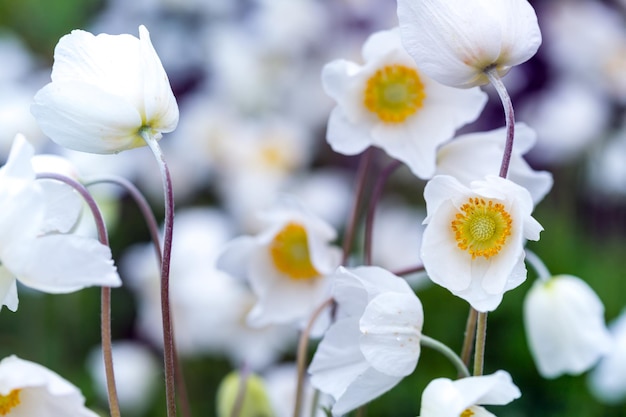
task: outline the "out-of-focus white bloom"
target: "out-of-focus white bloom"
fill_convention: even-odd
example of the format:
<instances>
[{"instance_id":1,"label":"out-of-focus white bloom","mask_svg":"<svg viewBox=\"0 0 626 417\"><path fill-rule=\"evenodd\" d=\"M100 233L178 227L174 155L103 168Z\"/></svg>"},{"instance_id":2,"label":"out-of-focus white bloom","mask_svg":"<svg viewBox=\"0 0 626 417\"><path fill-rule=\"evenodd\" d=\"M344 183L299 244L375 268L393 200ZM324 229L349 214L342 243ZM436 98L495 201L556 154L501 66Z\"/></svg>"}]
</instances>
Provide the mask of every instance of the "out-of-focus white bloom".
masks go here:
<instances>
[{"instance_id":1,"label":"out-of-focus white bloom","mask_svg":"<svg viewBox=\"0 0 626 417\"><path fill-rule=\"evenodd\" d=\"M604 320L604 307L600 299L586 283L579 278L568 275L558 275L546 281L537 281L529 291L524 302L524 320L529 346L539 372L543 377L554 378L563 374L579 374L589 369L605 354L610 350L611 339Z\"/></svg>"},{"instance_id":2,"label":"out-of-focus white bloom","mask_svg":"<svg viewBox=\"0 0 626 417\"><path fill-rule=\"evenodd\" d=\"M366 64L362 66L350 61L336 60L326 65L322 72L322 80L326 93L339 103L331 113L328 124L327 141L336 152L348 155L358 154L371 145L382 148L387 154L407 164L413 173L420 178L429 178L435 172L436 147L453 137L455 130L476 119L485 105L487 95L479 89L460 90L442 85L428 78L405 51L401 44L398 30L375 32L364 44L362 54Z\"/></svg>"},{"instance_id":3,"label":"out-of-focus white bloom","mask_svg":"<svg viewBox=\"0 0 626 417\"><path fill-rule=\"evenodd\" d=\"M8 154L14 138L18 134L22 134L27 137L37 149L40 149L42 144L48 142L30 111L34 91L17 83L7 83L5 84L0 84L0 126L3 126L0 130L0 156L4 161ZM11 60L7 60L2 62L12 62ZM0 55L0 60L4 59Z\"/></svg>"},{"instance_id":4,"label":"out-of-focus white bloom","mask_svg":"<svg viewBox=\"0 0 626 417\"><path fill-rule=\"evenodd\" d=\"M391 271L397 271L421 265L420 251L422 236L424 228L422 222L425 217L425 213L404 203L391 201L382 202L376 212L373 230L372 252L373 264L380 266Z\"/></svg>"},{"instance_id":5,"label":"out-of-focus white bloom","mask_svg":"<svg viewBox=\"0 0 626 417\"><path fill-rule=\"evenodd\" d=\"M423 322L423 312L421 303L409 286L404 280L381 268L372 266L355 268L350 270L340 267L334 275L333 296L338 305L337 319L327 331L319 345L309 368L312 385L321 391L330 394L335 400L332 410L333 415L340 416L372 400L389 390L415 369L420 355L420 341Z\"/></svg>"},{"instance_id":6,"label":"out-of-focus white bloom","mask_svg":"<svg viewBox=\"0 0 626 417\"><path fill-rule=\"evenodd\" d=\"M498 174L503 154L506 140L506 127L487 132L473 133L460 136L442 146L437 153L437 167L436 174L451 175L467 186L473 181L489 175ZM542 200L551 188L553 183L552 176L549 172L543 171L539 172L532 169L522 156L534 146L537 134L524 123L516 123L515 128L515 140L507 178L529 190L535 204Z\"/></svg>"},{"instance_id":7,"label":"out-of-focus white bloom","mask_svg":"<svg viewBox=\"0 0 626 417\"><path fill-rule=\"evenodd\" d=\"M53 195L54 186L46 187L36 181L31 161L35 151L23 136L17 136L8 161L0 170L0 205L4 208L0 224L0 306L5 305L14 312L18 305L16 280L29 287L49 293L68 293L93 285L120 286L121 281L113 264L109 247L92 238L88 238L66 233L77 220L79 201L73 193L61 190ZM65 212L60 206L69 205Z\"/></svg>"},{"instance_id":8,"label":"out-of-focus white bloom","mask_svg":"<svg viewBox=\"0 0 626 417\"><path fill-rule=\"evenodd\" d=\"M281 364L268 369L262 374L275 417L289 417L293 416L295 397L297 374L297 368L296 364ZM305 413L311 410L314 392L305 374L303 390L303 398L302 409ZM326 416L322 408L327 408L330 404L330 397L321 394L317 404L318 407L314 415L316 417L322 417Z\"/></svg>"},{"instance_id":9,"label":"out-of-focus white bloom","mask_svg":"<svg viewBox=\"0 0 626 417\"><path fill-rule=\"evenodd\" d=\"M13 355L5 358L0 363L0 415L5 415L13 417L56 417L60 416L71 417L98 417L98 415L84 406L85 401L79 389L52 371L36 363L21 359Z\"/></svg>"},{"instance_id":10,"label":"out-of-focus white bloom","mask_svg":"<svg viewBox=\"0 0 626 417\"><path fill-rule=\"evenodd\" d=\"M526 189L508 180L490 175L482 181L474 181L467 187L451 176L440 175L427 182L424 193L427 209L426 228L423 236L421 256L427 272L432 281L446 288L455 295L466 300L478 311L492 311L499 305L505 292L519 286L526 278L524 245L526 239L538 240L542 227L531 215L533 208L532 198Z\"/></svg>"},{"instance_id":11,"label":"out-of-focus white bloom","mask_svg":"<svg viewBox=\"0 0 626 417\"><path fill-rule=\"evenodd\" d=\"M521 392L513 382L508 372L500 370L493 374L459 379L454 381L446 378L438 378L430 382L423 391L420 417L467 417L471 416L482 417L495 416L479 405L505 405L521 396Z\"/></svg>"},{"instance_id":12,"label":"out-of-focus white bloom","mask_svg":"<svg viewBox=\"0 0 626 417\"><path fill-rule=\"evenodd\" d=\"M589 387L596 398L603 402L611 404L622 402L626 399L626 310L624 310L619 317L609 324L609 330L611 334L612 342L611 350L606 355L602 357L597 365L592 371L589 376Z\"/></svg>"},{"instance_id":13,"label":"out-of-focus white bloom","mask_svg":"<svg viewBox=\"0 0 626 417\"><path fill-rule=\"evenodd\" d=\"M570 1L564 0L547 2L542 9L542 17L545 24L545 58L562 74L576 79L578 84L585 84L598 90L603 96L607 96L622 103L626 102L626 32L623 16L618 9L604 3L591 0Z\"/></svg>"},{"instance_id":14,"label":"out-of-focus white bloom","mask_svg":"<svg viewBox=\"0 0 626 417\"><path fill-rule=\"evenodd\" d=\"M410 0L398 0L398 15L403 43L419 67L432 78L446 85L464 88L488 83L484 71L493 67L502 77L510 68L526 61L535 54L541 42L541 35L534 10L527 0L486 1L482 0L422 0L418 2Z\"/></svg>"},{"instance_id":15,"label":"out-of-focus white bloom","mask_svg":"<svg viewBox=\"0 0 626 417\"><path fill-rule=\"evenodd\" d=\"M336 231L325 222L307 211L304 207L292 200L285 200L272 209L265 212L260 217L266 222L266 228L257 236L242 236L229 243L224 249L217 262L218 267L224 271L249 283L258 300L248 317L248 322L255 327L278 323L296 323L307 320L311 313L329 296L330 282L328 277L340 263L341 250L329 243L336 238Z\"/></svg>"},{"instance_id":16,"label":"out-of-focus white bloom","mask_svg":"<svg viewBox=\"0 0 626 417\"><path fill-rule=\"evenodd\" d=\"M149 34L145 26L139 26L139 38L127 34L119 35L100 34L96 36L81 30L75 30L61 38L55 49L55 59L50 82L35 95L32 111L44 133L60 145L68 148L91 153L115 153L128 149L145 145L145 139L141 136L144 131L153 139L159 139L163 133L174 130L178 121L178 108L165 71L150 41Z\"/></svg>"},{"instance_id":17,"label":"out-of-focus white bloom","mask_svg":"<svg viewBox=\"0 0 626 417\"><path fill-rule=\"evenodd\" d=\"M587 163L588 187L588 192L594 194L599 194L605 199L623 199L626 195L626 159L626 126L622 126L616 131L603 143L599 143L593 150Z\"/></svg>"},{"instance_id":18,"label":"out-of-focus white bloom","mask_svg":"<svg viewBox=\"0 0 626 417\"><path fill-rule=\"evenodd\" d=\"M116 385L118 398L122 412L142 416L149 407L161 380L160 362L154 354L144 346L132 341L113 342L112 351ZM87 368L95 384L96 390L102 402L106 402L108 398L105 370L101 347L92 351L87 360Z\"/></svg>"},{"instance_id":19,"label":"out-of-focus white bloom","mask_svg":"<svg viewBox=\"0 0 626 417\"><path fill-rule=\"evenodd\" d=\"M562 77L558 82L537 93L529 96L521 102L517 114L519 119L531 125L537 133L538 140L536 146L529 153L535 161L546 164L560 164L572 161L597 141L610 122L611 112L610 103L601 95L571 77Z\"/></svg>"},{"instance_id":20,"label":"out-of-focus white bloom","mask_svg":"<svg viewBox=\"0 0 626 417\"><path fill-rule=\"evenodd\" d=\"M177 278L170 283L170 300L177 347L180 354L186 356L210 354L227 356L237 368L245 363L250 368L256 370L263 368L275 361L284 350L294 342L298 330L285 326L267 326L260 328L252 328L246 325L245 318L255 302L255 298L248 288L229 275L215 268L215 259L219 251L228 240L232 238L233 226L230 219L223 213L214 209L198 209L177 211L171 269L171 275ZM162 326L160 296L160 273L152 244L130 248L125 254L121 264L124 275L130 287L138 297L138 330L157 346L162 345Z\"/></svg>"}]
</instances>

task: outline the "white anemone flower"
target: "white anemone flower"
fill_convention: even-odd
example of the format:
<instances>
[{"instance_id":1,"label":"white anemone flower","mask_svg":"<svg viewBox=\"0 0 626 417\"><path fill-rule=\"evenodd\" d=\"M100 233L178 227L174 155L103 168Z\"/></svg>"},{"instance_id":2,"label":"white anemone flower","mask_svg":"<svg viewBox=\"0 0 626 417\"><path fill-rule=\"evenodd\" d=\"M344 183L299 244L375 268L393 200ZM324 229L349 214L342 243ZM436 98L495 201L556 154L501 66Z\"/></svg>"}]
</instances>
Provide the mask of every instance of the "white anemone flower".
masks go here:
<instances>
[{"instance_id":1,"label":"white anemone flower","mask_svg":"<svg viewBox=\"0 0 626 417\"><path fill-rule=\"evenodd\" d=\"M418 2L411 0L398 0L398 16L403 43L419 67L432 78L444 84L456 87L465 88L487 83L489 79L484 75L485 70L493 68L502 76L506 74L510 68L526 61L534 55L541 43L541 35L534 10L527 0L422 0Z\"/></svg>"},{"instance_id":2,"label":"white anemone flower","mask_svg":"<svg viewBox=\"0 0 626 417\"><path fill-rule=\"evenodd\" d=\"M521 396L521 392L513 382L509 373L500 369L495 374L463 378L453 381L446 378L438 378L430 382L423 391L420 417L489 417L494 415L479 405L505 405Z\"/></svg>"},{"instance_id":3,"label":"white anemone flower","mask_svg":"<svg viewBox=\"0 0 626 417\"><path fill-rule=\"evenodd\" d=\"M598 362L601 356L607 353L611 346L611 338L604 321L604 306L593 290L582 279L569 275L559 275L546 280L537 281L529 291L524 302L524 320L529 346L539 372L543 377L554 378L566 373L576 375L589 369Z\"/></svg>"},{"instance_id":4,"label":"white anemone flower","mask_svg":"<svg viewBox=\"0 0 626 417\"><path fill-rule=\"evenodd\" d=\"M218 268L249 283L258 300L248 316L248 323L253 326L264 326L270 324L300 323L308 319L309 315L329 296L330 286L329 276L339 264L342 251L329 243L336 238L336 232L330 225L307 210L294 200L284 200L275 207L265 212L261 215L267 226L261 233L255 236L241 236L227 244L217 261Z\"/></svg>"},{"instance_id":5,"label":"white anemone flower","mask_svg":"<svg viewBox=\"0 0 626 417\"><path fill-rule=\"evenodd\" d=\"M437 153L437 167L436 174L451 175L467 186L473 181L499 171L500 165L506 142L506 127L484 132L479 132L462 135L443 145ZM532 149L536 141L537 134L525 123L516 123L515 128L515 140L507 178L529 190L535 204L541 201L549 191L553 184L552 174L545 171L535 171L522 156Z\"/></svg>"},{"instance_id":6,"label":"white anemone flower","mask_svg":"<svg viewBox=\"0 0 626 417\"><path fill-rule=\"evenodd\" d=\"M65 192L53 195L36 180L31 162L34 152L33 148L23 136L17 136L7 162L0 170L0 204L3 208L3 215L0 219L0 306L5 305L14 312L18 305L16 280L29 287L48 293L68 293L90 286L120 286L121 282L112 260L110 249L95 239L66 233L75 222L79 211L75 210L76 202L75 195ZM63 210L60 204L67 204L67 213Z\"/></svg>"},{"instance_id":7,"label":"white anemone flower","mask_svg":"<svg viewBox=\"0 0 626 417\"><path fill-rule=\"evenodd\" d=\"M96 413L85 407L84 398L78 388L50 370L39 364L21 359L13 355L0 360L0 415L14 417L56 417L60 416L71 417L99 417Z\"/></svg>"},{"instance_id":8,"label":"white anemone flower","mask_svg":"<svg viewBox=\"0 0 626 417\"><path fill-rule=\"evenodd\" d=\"M609 404L617 404L626 400L626 310L624 310L619 317L609 324L609 330L613 341L611 350L601 358L597 365L590 374L588 380L591 391L594 396L603 402Z\"/></svg>"},{"instance_id":9,"label":"white anemone flower","mask_svg":"<svg viewBox=\"0 0 626 417\"><path fill-rule=\"evenodd\" d=\"M334 416L343 415L385 393L414 371L421 352L420 343L423 318L422 304L405 280L379 267L371 266L352 269L339 268L335 274L332 294L338 305L337 319L327 331L319 345L309 368L312 385L321 391L329 394L336 400L331 411Z\"/></svg>"},{"instance_id":10,"label":"white anemone flower","mask_svg":"<svg viewBox=\"0 0 626 417\"><path fill-rule=\"evenodd\" d=\"M322 80L325 91L339 104L331 113L328 123L327 141L336 152L348 155L358 154L371 145L381 148L392 157L404 162L417 177L428 178L434 174L437 147L451 138L457 129L475 120L483 109L487 99L486 94L478 89L460 90L442 85L426 76L402 47L398 30L375 32L364 44L362 54L366 64L362 66L348 60L336 60L326 65L322 72Z\"/></svg>"},{"instance_id":11,"label":"white anemone flower","mask_svg":"<svg viewBox=\"0 0 626 417\"><path fill-rule=\"evenodd\" d=\"M531 216L533 202L529 192L524 188L508 180L494 176L488 176L482 181L472 181L468 188L452 176L440 175L427 182L424 193L427 209L426 227L423 237L421 255L426 271L432 281L446 288L455 295L468 301L472 307L481 312L494 310L501 302L503 293L520 285L526 278L524 246L526 239L538 240L542 226Z\"/></svg>"},{"instance_id":12,"label":"white anemone flower","mask_svg":"<svg viewBox=\"0 0 626 417\"><path fill-rule=\"evenodd\" d=\"M43 132L58 144L67 148L91 153L108 154L145 145L144 133L157 140L165 133L175 129L179 117L177 104L161 62L151 43L148 31L144 26L139 26L139 38L127 34L117 35L102 34L95 36L87 31L75 30L61 38L55 49L55 59L51 76L52 82L43 87L35 96L31 110Z\"/></svg>"}]
</instances>

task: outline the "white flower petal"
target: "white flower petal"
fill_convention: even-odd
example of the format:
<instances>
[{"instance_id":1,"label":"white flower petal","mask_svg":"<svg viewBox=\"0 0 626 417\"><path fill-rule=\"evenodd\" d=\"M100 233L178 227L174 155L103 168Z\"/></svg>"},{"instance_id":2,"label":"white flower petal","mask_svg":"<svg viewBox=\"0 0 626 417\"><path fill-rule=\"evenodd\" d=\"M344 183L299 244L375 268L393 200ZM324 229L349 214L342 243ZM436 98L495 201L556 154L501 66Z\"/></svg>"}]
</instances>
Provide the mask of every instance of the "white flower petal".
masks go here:
<instances>
[{"instance_id":1,"label":"white flower petal","mask_svg":"<svg viewBox=\"0 0 626 417\"><path fill-rule=\"evenodd\" d=\"M553 378L565 373L572 374L580 374L594 365L602 355L609 351L611 343L610 336L604 322L604 308L599 298L585 282L575 276L559 275L546 282L537 281L527 294L524 303L524 321L530 349L540 374L547 378Z\"/></svg>"},{"instance_id":2,"label":"white flower petal","mask_svg":"<svg viewBox=\"0 0 626 417\"><path fill-rule=\"evenodd\" d=\"M12 311L16 311L18 307L18 298L16 280L14 275L6 268L0 264L0 311L3 306L7 306L8 309Z\"/></svg>"},{"instance_id":3,"label":"white flower petal","mask_svg":"<svg viewBox=\"0 0 626 417\"><path fill-rule=\"evenodd\" d=\"M421 302L414 294L388 292L379 295L372 299L366 308L360 320L360 329L362 334L360 338L361 351L371 366L378 371L388 375L402 377L411 374L416 367L420 352L420 340L423 321L423 312Z\"/></svg>"},{"instance_id":4,"label":"white flower petal","mask_svg":"<svg viewBox=\"0 0 626 417\"><path fill-rule=\"evenodd\" d=\"M143 145L143 139L138 135L139 129L142 125L141 117L136 108L123 98L111 94L92 85L74 81L58 81L47 85L34 96L35 103L31 109L43 132L53 140L62 146L75 150L94 153L114 153L124 149L135 147Z\"/></svg>"},{"instance_id":5,"label":"white flower petal","mask_svg":"<svg viewBox=\"0 0 626 417\"><path fill-rule=\"evenodd\" d=\"M63 293L72 292L90 286L105 286L116 287L121 285L121 281L111 258L111 253L109 247L103 245L94 239L71 235L45 235L11 248L7 252L7 257L5 264L14 272L21 282L30 287L49 293Z\"/></svg>"},{"instance_id":6,"label":"white flower petal","mask_svg":"<svg viewBox=\"0 0 626 417\"><path fill-rule=\"evenodd\" d=\"M165 133L173 131L177 125L179 117L179 110L166 73L158 56L150 40L150 36L144 25L139 26L140 51L143 71L143 92L145 119L143 124L148 124L151 128Z\"/></svg>"},{"instance_id":7,"label":"white flower petal","mask_svg":"<svg viewBox=\"0 0 626 417\"><path fill-rule=\"evenodd\" d=\"M327 130L327 140L332 149L338 153L346 155L355 155L361 153L370 146L370 142L367 140L369 133L365 126L357 125L349 121L341 108L337 107L330 113Z\"/></svg>"},{"instance_id":8,"label":"white flower petal","mask_svg":"<svg viewBox=\"0 0 626 417\"><path fill-rule=\"evenodd\" d=\"M20 402L11 412L11 416L20 417L34 416L43 417L71 416L76 417L99 417L84 406L84 398L78 389L60 376L39 364L21 359L15 356L9 356L0 361L0 395L5 395L14 390L19 389Z\"/></svg>"}]
</instances>

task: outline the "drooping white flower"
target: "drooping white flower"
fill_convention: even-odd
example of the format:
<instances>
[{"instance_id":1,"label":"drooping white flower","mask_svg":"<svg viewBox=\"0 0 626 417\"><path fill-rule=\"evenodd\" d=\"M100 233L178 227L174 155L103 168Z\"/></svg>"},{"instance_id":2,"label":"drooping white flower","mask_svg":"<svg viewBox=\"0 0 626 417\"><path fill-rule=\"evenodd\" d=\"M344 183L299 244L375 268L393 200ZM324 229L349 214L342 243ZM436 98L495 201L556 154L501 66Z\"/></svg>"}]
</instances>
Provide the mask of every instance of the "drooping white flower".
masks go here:
<instances>
[{"instance_id":1,"label":"drooping white flower","mask_svg":"<svg viewBox=\"0 0 626 417\"><path fill-rule=\"evenodd\" d=\"M311 213L294 200L284 201L261 215L267 226L261 233L255 236L242 236L229 243L224 249L217 262L218 268L249 283L258 300L248 317L248 322L254 326L262 326L275 323L297 323L308 319L309 315L328 297L330 289L330 281L328 277L339 264L341 254L339 249L329 243L337 236L335 230L328 224Z\"/></svg>"},{"instance_id":2,"label":"drooping white flower","mask_svg":"<svg viewBox=\"0 0 626 417\"><path fill-rule=\"evenodd\" d=\"M535 54L541 42L541 35L534 10L527 0L423 0L419 1L405 0L398 0L398 16L403 44L422 71L442 84L464 88L487 83L488 80L484 73L488 68L495 68L501 77L512 67L525 62Z\"/></svg>"},{"instance_id":3,"label":"drooping white flower","mask_svg":"<svg viewBox=\"0 0 626 417\"><path fill-rule=\"evenodd\" d=\"M537 281L529 291L524 302L524 321L530 349L540 374L547 378L554 378L563 374L579 374L591 368L611 348L611 339L604 320L604 307L600 299L586 283L579 278L568 275L558 275L546 281Z\"/></svg>"},{"instance_id":4,"label":"drooping white flower","mask_svg":"<svg viewBox=\"0 0 626 417\"><path fill-rule=\"evenodd\" d=\"M79 210L75 210L77 201L74 194L61 191L53 196L49 191L55 188L46 188L36 181L31 161L34 151L32 147L22 136L17 136L8 161L0 170L0 204L3 208L3 215L0 219L0 303L15 312L18 304L16 281L35 289L50 293L68 293L93 285L118 286L122 284L111 258L111 249L95 239L67 233L70 227L76 222ZM66 204L68 210L64 211L60 205Z\"/></svg>"},{"instance_id":5,"label":"drooping white flower","mask_svg":"<svg viewBox=\"0 0 626 417\"><path fill-rule=\"evenodd\" d=\"M508 372L500 370L490 375L463 378L453 381L446 378L438 378L430 382L423 391L420 417L467 417L471 416L482 417L495 416L479 405L505 405L521 396L520 390L513 382Z\"/></svg>"},{"instance_id":6,"label":"drooping white flower","mask_svg":"<svg viewBox=\"0 0 626 417\"><path fill-rule=\"evenodd\" d=\"M437 154L437 165L436 174L451 175L467 186L473 181L498 172L506 141L506 128L500 128L487 132L480 132L461 135L440 147ZM542 200L552 187L553 182L551 173L544 171L538 172L531 168L522 156L534 147L537 134L524 123L516 123L515 128L515 140L508 174L507 178L528 190L536 203Z\"/></svg>"},{"instance_id":7,"label":"drooping white flower","mask_svg":"<svg viewBox=\"0 0 626 417\"><path fill-rule=\"evenodd\" d=\"M55 60L51 76L52 82L43 87L35 96L35 102L31 110L44 133L61 146L85 152L106 154L146 145L141 135L144 131L154 139L159 139L162 134L174 130L178 121L178 108L165 71L150 41L149 34L145 26L139 26L139 38L127 34L117 35L100 34L96 36L81 30L75 30L61 38L55 49Z\"/></svg>"},{"instance_id":8,"label":"drooping white flower","mask_svg":"<svg viewBox=\"0 0 626 417\"><path fill-rule=\"evenodd\" d=\"M613 322L609 324L609 329L612 339L611 350L601 358L597 365L589 375L589 386L593 395L603 402L610 404L617 404L626 400L626 309Z\"/></svg>"},{"instance_id":9,"label":"drooping white flower","mask_svg":"<svg viewBox=\"0 0 626 417\"><path fill-rule=\"evenodd\" d=\"M362 66L350 61L336 60L326 65L322 72L322 80L325 91L339 104L332 112L328 123L327 140L336 152L348 155L358 154L371 145L382 148L392 157L406 163L413 173L420 178L428 178L433 175L435 169L436 147L452 138L457 129L477 118L486 102L486 95L478 89L460 90L442 85L432 80L424 74L402 47L398 30L376 32L364 44L362 54L366 64Z\"/></svg>"},{"instance_id":10,"label":"drooping white flower","mask_svg":"<svg viewBox=\"0 0 626 417\"><path fill-rule=\"evenodd\" d=\"M426 271L433 282L446 288L455 295L466 300L478 311L492 311L500 304L504 292L515 288L526 279L524 245L526 239L538 240L542 226L531 216L533 201L527 190L509 180L489 175L482 181L474 181L467 187L451 176L439 175L430 180L425 187L424 195L427 207L426 227L423 237L421 255Z\"/></svg>"},{"instance_id":11,"label":"drooping white flower","mask_svg":"<svg viewBox=\"0 0 626 417\"><path fill-rule=\"evenodd\" d=\"M340 267L335 274L332 294L338 305L337 319L327 331L319 345L309 368L312 385L321 391L330 394L335 400L332 410L333 415L340 416L374 399L392 388L415 369L420 355L420 341L423 322L423 311L421 303L409 286L404 280L381 268L372 266L355 268L350 270Z\"/></svg>"},{"instance_id":12,"label":"drooping white flower","mask_svg":"<svg viewBox=\"0 0 626 417\"><path fill-rule=\"evenodd\" d=\"M84 398L78 388L52 371L36 363L21 359L13 355L5 358L0 363L0 415L14 417L56 417L60 416L73 417L98 417L97 414L85 407Z\"/></svg>"}]
</instances>

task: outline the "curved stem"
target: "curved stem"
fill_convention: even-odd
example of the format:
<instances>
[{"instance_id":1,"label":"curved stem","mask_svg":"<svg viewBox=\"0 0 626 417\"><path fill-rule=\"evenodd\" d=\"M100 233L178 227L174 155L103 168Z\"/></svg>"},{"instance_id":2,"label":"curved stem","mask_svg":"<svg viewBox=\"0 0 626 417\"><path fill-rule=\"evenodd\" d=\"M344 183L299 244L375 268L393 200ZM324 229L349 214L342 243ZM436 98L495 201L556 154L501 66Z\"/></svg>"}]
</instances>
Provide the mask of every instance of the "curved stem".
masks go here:
<instances>
[{"instance_id":1,"label":"curved stem","mask_svg":"<svg viewBox=\"0 0 626 417\"><path fill-rule=\"evenodd\" d=\"M478 313L479 312L470 306L469 314L468 315L462 348L461 354L461 358L463 362L466 366L469 366L473 346L476 334L476 329Z\"/></svg>"},{"instance_id":2,"label":"curved stem","mask_svg":"<svg viewBox=\"0 0 626 417\"><path fill-rule=\"evenodd\" d=\"M458 372L461 377L469 377L470 375L468 370L465 364L461 359L455 352L446 345L439 341L423 334L422 333L420 340L420 344L425 347L433 349L441 353L454 365Z\"/></svg>"},{"instance_id":3,"label":"curved stem","mask_svg":"<svg viewBox=\"0 0 626 417\"><path fill-rule=\"evenodd\" d=\"M176 363L171 314L169 298L169 277L172 245L174 214L174 206L173 189L170 175L168 167L161 149L157 141L144 129L141 134L154 155L160 170L162 178L164 193L164 205L165 211L163 245L163 249L161 267L161 303L163 330L164 354L164 361L166 396L167 414L168 417L176 417L176 410L175 375Z\"/></svg>"},{"instance_id":4,"label":"curved stem","mask_svg":"<svg viewBox=\"0 0 626 417\"><path fill-rule=\"evenodd\" d=\"M138 188L134 184L123 177L112 175L107 175L88 179L83 182L88 187L93 185L107 183L119 186L125 190L131 197L139 209L146 223L152 241L154 246L159 266L162 264L162 251L160 241L159 228L158 223L150 206L147 200ZM175 373L176 377L177 393L179 400L181 410L181 414L185 417L191 417L191 412L185 380L177 353L175 344L174 343Z\"/></svg>"},{"instance_id":5,"label":"curved stem","mask_svg":"<svg viewBox=\"0 0 626 417\"><path fill-rule=\"evenodd\" d=\"M312 328L318 317L327 307L331 306L334 302L333 298L329 298L322 303L313 313L306 327L301 333L297 350L297 378L295 399L293 417L300 417L303 399L303 390L306 361L309 337Z\"/></svg>"},{"instance_id":6,"label":"curved stem","mask_svg":"<svg viewBox=\"0 0 626 417\"><path fill-rule=\"evenodd\" d=\"M540 258L532 251L528 249L525 249L526 259L536 272L539 280L545 281L549 280L552 276L549 270Z\"/></svg>"},{"instance_id":7,"label":"curved stem","mask_svg":"<svg viewBox=\"0 0 626 417\"><path fill-rule=\"evenodd\" d=\"M239 375L239 382L234 405L231 411L230 417L239 417L243 408L243 404L245 399L247 388L248 379L250 375L250 369L244 364L241 368Z\"/></svg>"},{"instance_id":8,"label":"curved stem","mask_svg":"<svg viewBox=\"0 0 626 417\"><path fill-rule=\"evenodd\" d=\"M376 208L382 194L385 185L390 175L401 165L401 161L394 160L381 172L376 182L370 201L368 208L366 219L364 243L364 265L371 265L372 261L372 241L373 227Z\"/></svg>"},{"instance_id":9,"label":"curved stem","mask_svg":"<svg viewBox=\"0 0 626 417\"><path fill-rule=\"evenodd\" d=\"M423 265L417 265L415 266L396 271L392 271L393 274L399 276L407 275L411 274L425 271L425 269Z\"/></svg>"},{"instance_id":10,"label":"curved stem","mask_svg":"<svg viewBox=\"0 0 626 417\"><path fill-rule=\"evenodd\" d=\"M120 417L120 412L114 373L112 351L111 318L111 287L101 287L101 339L109 406L112 417ZM78 192L87 204L93 216L95 222L100 243L109 246L107 229L102 215L94 199L84 185L69 177L55 173L42 173L37 175L37 179L50 179L60 181L68 185Z\"/></svg>"},{"instance_id":11,"label":"curved stem","mask_svg":"<svg viewBox=\"0 0 626 417\"><path fill-rule=\"evenodd\" d=\"M343 248L343 254L342 265L346 265L348 259L350 254L358 217L359 206L364 193L367 176L373 157L374 150L372 148L368 148L360 158L356 176L355 195L351 212L348 219L346 229L344 233Z\"/></svg>"},{"instance_id":12,"label":"curved stem","mask_svg":"<svg viewBox=\"0 0 626 417\"><path fill-rule=\"evenodd\" d=\"M476 331L476 339L474 360L473 369L473 376L479 376L483 374L484 360L484 356L486 340L487 317L488 313L484 312L479 312L478 315Z\"/></svg>"},{"instance_id":13,"label":"curved stem","mask_svg":"<svg viewBox=\"0 0 626 417\"><path fill-rule=\"evenodd\" d=\"M492 67L485 70L486 75L498 94L502 103L504 110L506 125L506 139L505 148L500 169L499 176L503 178L507 178L513 148L514 140L515 120L514 111L511 99L495 67Z\"/></svg>"},{"instance_id":14,"label":"curved stem","mask_svg":"<svg viewBox=\"0 0 626 417\"><path fill-rule=\"evenodd\" d=\"M107 175L93 178L89 178L83 181L86 187L89 187L93 185L107 183L119 186L125 190L131 197L139 209L145 221L149 231L151 239L154 245L159 265L162 263L162 257L158 223L151 208L149 203L139 189L131 182L125 178L113 175Z\"/></svg>"}]
</instances>

